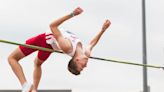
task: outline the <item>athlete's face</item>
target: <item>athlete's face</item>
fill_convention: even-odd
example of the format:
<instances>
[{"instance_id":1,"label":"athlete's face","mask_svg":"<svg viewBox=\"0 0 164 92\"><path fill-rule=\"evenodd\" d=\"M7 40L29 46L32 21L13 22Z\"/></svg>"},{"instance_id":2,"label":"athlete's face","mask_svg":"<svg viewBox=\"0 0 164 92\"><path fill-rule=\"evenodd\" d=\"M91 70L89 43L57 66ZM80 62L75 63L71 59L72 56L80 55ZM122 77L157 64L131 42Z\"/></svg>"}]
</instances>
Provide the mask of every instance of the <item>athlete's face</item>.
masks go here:
<instances>
[{"instance_id":1,"label":"athlete's face","mask_svg":"<svg viewBox=\"0 0 164 92\"><path fill-rule=\"evenodd\" d=\"M80 57L82 58L77 58L76 61L77 69L79 72L83 70L87 65L88 59L87 57Z\"/></svg>"}]
</instances>

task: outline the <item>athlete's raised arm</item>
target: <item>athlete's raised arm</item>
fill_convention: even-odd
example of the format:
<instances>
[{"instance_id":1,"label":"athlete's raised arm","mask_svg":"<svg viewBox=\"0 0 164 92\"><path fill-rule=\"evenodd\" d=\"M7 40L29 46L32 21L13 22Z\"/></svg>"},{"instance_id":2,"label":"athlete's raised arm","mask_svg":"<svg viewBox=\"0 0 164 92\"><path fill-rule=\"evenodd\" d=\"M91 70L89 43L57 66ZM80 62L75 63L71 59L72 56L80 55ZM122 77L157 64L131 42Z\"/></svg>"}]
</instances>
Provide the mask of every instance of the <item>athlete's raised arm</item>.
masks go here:
<instances>
[{"instance_id":1,"label":"athlete's raised arm","mask_svg":"<svg viewBox=\"0 0 164 92\"><path fill-rule=\"evenodd\" d=\"M86 50L85 54L89 57L90 57L91 52L93 48L98 42L102 35L111 24L112 23L108 20L106 20L103 25L100 32L93 38L87 47Z\"/></svg>"},{"instance_id":2,"label":"athlete's raised arm","mask_svg":"<svg viewBox=\"0 0 164 92\"><path fill-rule=\"evenodd\" d=\"M82 13L84 11L79 7L77 7L74 11L56 20L51 23L50 26L50 27L54 28L52 27L57 27L65 21L69 19Z\"/></svg>"},{"instance_id":3,"label":"athlete's raised arm","mask_svg":"<svg viewBox=\"0 0 164 92\"><path fill-rule=\"evenodd\" d=\"M62 35L61 30L57 27L65 21L69 19L82 13L84 11L79 7L77 8L74 10L73 11L73 12L62 17L54 21L50 24L50 28L52 32L60 47L65 53L68 53L72 47L70 41L69 40L64 38Z\"/></svg>"}]
</instances>

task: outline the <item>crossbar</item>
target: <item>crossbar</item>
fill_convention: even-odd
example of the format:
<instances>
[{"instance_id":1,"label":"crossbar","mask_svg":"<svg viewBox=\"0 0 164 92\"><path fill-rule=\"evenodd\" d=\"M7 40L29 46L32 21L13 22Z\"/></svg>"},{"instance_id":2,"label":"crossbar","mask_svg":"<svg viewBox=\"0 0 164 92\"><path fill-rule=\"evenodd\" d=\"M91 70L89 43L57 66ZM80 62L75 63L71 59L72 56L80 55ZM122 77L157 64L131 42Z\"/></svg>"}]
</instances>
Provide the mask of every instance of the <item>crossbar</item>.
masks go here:
<instances>
[{"instance_id":1,"label":"crossbar","mask_svg":"<svg viewBox=\"0 0 164 92\"><path fill-rule=\"evenodd\" d=\"M109 59L97 57L92 56L89 58L93 59L105 61L119 63L132 65L141 66L153 68L164 69L164 67L162 66L153 65L143 64L130 62L119 60ZM23 44L15 42L5 40L1 40L0 38L0 42L3 43L15 45L22 46L29 48L34 49L45 51L51 52L64 53L61 51L54 51L53 49L45 48L37 46L27 44Z\"/></svg>"}]
</instances>

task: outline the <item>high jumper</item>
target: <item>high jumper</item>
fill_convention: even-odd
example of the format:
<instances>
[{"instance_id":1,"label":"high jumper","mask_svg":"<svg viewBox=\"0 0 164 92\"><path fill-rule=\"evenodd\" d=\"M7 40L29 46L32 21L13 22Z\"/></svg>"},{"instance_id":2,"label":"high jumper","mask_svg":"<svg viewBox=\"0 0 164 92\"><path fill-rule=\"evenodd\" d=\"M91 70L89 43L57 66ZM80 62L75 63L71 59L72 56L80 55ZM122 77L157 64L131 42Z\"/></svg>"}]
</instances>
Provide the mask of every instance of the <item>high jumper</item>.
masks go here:
<instances>
[{"instance_id":1,"label":"high jumper","mask_svg":"<svg viewBox=\"0 0 164 92\"><path fill-rule=\"evenodd\" d=\"M60 25L67 20L79 15L84 11L79 7L77 7L77 8L73 10L74 11L52 22L49 26L48 30L44 33L38 35L27 40L26 39L26 44L38 46L46 48L53 49L54 51L59 50L72 57L68 64L68 69L71 73L75 75L79 75L80 73L87 65L88 60L91 55L91 52L93 48L97 43L102 35L110 25L112 23L108 20L106 20L102 26L102 27L99 32L90 42L87 47L84 47L83 44L79 38L73 33L64 29L60 28ZM20 46L17 48L9 55L8 60L9 63L13 71L19 80L22 86L22 92L37 92L38 87L41 77L42 74L42 70L41 66L47 59L50 55L52 52L45 51L28 48L23 46ZM25 77L22 67L19 63L20 60L34 52L38 50L38 54L34 61L33 84L28 83Z\"/></svg>"}]
</instances>

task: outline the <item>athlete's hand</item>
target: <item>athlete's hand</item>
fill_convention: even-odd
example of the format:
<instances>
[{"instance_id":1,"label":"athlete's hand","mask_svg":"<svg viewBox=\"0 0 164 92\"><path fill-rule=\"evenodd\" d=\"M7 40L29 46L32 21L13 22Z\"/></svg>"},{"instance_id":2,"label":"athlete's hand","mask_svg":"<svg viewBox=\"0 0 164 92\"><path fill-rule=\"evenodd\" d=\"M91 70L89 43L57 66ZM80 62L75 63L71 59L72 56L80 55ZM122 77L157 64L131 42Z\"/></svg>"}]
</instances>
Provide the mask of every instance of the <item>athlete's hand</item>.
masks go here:
<instances>
[{"instance_id":1,"label":"athlete's hand","mask_svg":"<svg viewBox=\"0 0 164 92\"><path fill-rule=\"evenodd\" d=\"M83 11L80 7L77 7L73 12L74 16L81 14Z\"/></svg>"},{"instance_id":2,"label":"athlete's hand","mask_svg":"<svg viewBox=\"0 0 164 92\"><path fill-rule=\"evenodd\" d=\"M106 20L103 25L102 28L104 31L111 25L111 22L108 20Z\"/></svg>"}]
</instances>

